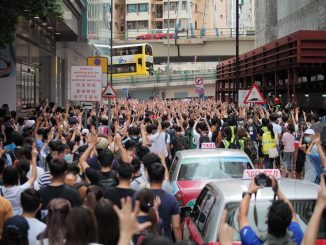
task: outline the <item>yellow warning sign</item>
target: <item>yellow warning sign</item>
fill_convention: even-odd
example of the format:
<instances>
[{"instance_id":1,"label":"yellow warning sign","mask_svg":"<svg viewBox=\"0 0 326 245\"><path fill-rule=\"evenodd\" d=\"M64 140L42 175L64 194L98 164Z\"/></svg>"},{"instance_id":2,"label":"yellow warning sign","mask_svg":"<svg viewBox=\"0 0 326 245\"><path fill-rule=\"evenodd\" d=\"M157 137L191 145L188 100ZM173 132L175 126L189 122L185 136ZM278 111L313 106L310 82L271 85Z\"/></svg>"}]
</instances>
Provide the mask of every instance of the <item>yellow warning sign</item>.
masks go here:
<instances>
[{"instance_id":1,"label":"yellow warning sign","mask_svg":"<svg viewBox=\"0 0 326 245\"><path fill-rule=\"evenodd\" d=\"M107 73L108 69L108 58L106 57L88 57L87 60L87 65L90 66L101 66L102 68L102 73Z\"/></svg>"}]
</instances>

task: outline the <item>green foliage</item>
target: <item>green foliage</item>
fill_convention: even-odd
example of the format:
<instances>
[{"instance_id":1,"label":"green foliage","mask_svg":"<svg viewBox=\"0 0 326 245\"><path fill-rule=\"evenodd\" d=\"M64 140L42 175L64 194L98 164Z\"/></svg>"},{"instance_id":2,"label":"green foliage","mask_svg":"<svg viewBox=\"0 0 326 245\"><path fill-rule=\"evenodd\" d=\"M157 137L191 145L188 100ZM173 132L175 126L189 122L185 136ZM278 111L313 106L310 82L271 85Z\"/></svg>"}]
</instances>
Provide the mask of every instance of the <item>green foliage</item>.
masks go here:
<instances>
[{"instance_id":1,"label":"green foliage","mask_svg":"<svg viewBox=\"0 0 326 245\"><path fill-rule=\"evenodd\" d=\"M20 17L24 18L28 20L36 16L37 16L44 20L49 17L51 17L59 20L63 20L63 10L61 5L60 0L4 0L0 2L0 14L0 47L6 44L11 44L15 38L15 34L16 26Z\"/></svg>"}]
</instances>

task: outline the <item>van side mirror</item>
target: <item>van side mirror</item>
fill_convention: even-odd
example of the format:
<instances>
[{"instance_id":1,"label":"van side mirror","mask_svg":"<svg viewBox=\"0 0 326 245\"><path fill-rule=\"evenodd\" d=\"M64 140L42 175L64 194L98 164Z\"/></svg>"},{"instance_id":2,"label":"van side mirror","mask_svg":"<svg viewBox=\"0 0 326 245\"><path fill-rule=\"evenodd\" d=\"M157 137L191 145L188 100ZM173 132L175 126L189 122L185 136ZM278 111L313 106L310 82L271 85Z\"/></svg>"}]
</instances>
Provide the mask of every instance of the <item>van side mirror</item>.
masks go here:
<instances>
[{"instance_id":1,"label":"van side mirror","mask_svg":"<svg viewBox=\"0 0 326 245\"><path fill-rule=\"evenodd\" d=\"M191 217L192 213L192 208L187 206L184 206L180 208L181 210L181 217Z\"/></svg>"}]
</instances>

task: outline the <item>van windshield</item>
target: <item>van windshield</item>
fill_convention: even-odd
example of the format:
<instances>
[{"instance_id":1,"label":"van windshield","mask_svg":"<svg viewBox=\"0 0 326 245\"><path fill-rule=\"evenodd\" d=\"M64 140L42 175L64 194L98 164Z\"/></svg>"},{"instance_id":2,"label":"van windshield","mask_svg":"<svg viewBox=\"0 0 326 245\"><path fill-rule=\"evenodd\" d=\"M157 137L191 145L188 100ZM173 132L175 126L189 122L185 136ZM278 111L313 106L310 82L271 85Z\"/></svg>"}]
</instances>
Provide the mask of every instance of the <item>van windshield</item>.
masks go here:
<instances>
[{"instance_id":1,"label":"van windshield","mask_svg":"<svg viewBox=\"0 0 326 245\"><path fill-rule=\"evenodd\" d=\"M257 236L267 233L267 224L265 224L265 220L267 216L269 208L273 201L257 201L255 202L251 202L249 208L248 217L250 225L255 232ZM293 200L291 202L297 215L298 222L303 232L305 231L314 209L316 201L314 200ZM232 202L225 205L226 210L227 208L228 214L227 221L234 229L234 234L233 241L240 241L239 227L237 217L239 209L239 202ZM326 210L324 210L323 216L320 223L318 238L321 239L326 239ZM255 214L254 209L256 205L257 222L254 218Z\"/></svg>"},{"instance_id":2,"label":"van windshield","mask_svg":"<svg viewBox=\"0 0 326 245\"><path fill-rule=\"evenodd\" d=\"M188 158L182 159L181 162L181 166L178 178L178 180L190 180L213 179L220 179L237 178L241 178L244 170L252 167L248 159L244 157L219 157L213 156L215 157Z\"/></svg>"}]
</instances>

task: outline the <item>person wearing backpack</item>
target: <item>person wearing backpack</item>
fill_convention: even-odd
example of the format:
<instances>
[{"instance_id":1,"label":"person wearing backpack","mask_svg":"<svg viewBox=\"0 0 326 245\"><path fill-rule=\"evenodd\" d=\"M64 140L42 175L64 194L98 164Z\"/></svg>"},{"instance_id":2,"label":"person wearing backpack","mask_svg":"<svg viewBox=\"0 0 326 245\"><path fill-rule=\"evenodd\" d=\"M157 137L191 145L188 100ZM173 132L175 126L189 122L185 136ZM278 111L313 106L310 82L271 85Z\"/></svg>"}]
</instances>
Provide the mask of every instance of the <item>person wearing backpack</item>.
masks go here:
<instances>
[{"instance_id":1,"label":"person wearing backpack","mask_svg":"<svg viewBox=\"0 0 326 245\"><path fill-rule=\"evenodd\" d=\"M186 130L185 135L187 138L188 145L187 149L197 149L196 137L194 133L195 131L197 135L198 133L196 131L196 125L197 123L192 119L191 118L188 122L188 128ZM198 137L198 142L199 140L199 135Z\"/></svg>"},{"instance_id":2,"label":"person wearing backpack","mask_svg":"<svg viewBox=\"0 0 326 245\"><path fill-rule=\"evenodd\" d=\"M240 147L240 150L244 151L246 153L253 163L256 163L257 161L257 152L255 147L253 143L249 137L247 132L244 127L239 127L237 132L237 136Z\"/></svg>"},{"instance_id":3,"label":"person wearing backpack","mask_svg":"<svg viewBox=\"0 0 326 245\"><path fill-rule=\"evenodd\" d=\"M187 137L182 134L182 128L180 126L176 126L175 129L176 133L176 137L175 152L183 150L186 150L187 148Z\"/></svg>"},{"instance_id":4,"label":"person wearing backpack","mask_svg":"<svg viewBox=\"0 0 326 245\"><path fill-rule=\"evenodd\" d=\"M114 158L113 154L110 150L106 149L102 149L98 154L98 161L101 168L98 170L92 169L87 162L88 157L89 158L92 151L95 150L95 147L98 141L98 138L96 134L92 134L88 147L82 155L80 159L80 165L87 178L88 178L92 185L97 185L105 189L116 186L117 185L116 172L113 170L111 170L112 162Z\"/></svg>"},{"instance_id":5,"label":"person wearing backpack","mask_svg":"<svg viewBox=\"0 0 326 245\"><path fill-rule=\"evenodd\" d=\"M238 149L240 148L238 144L238 142L233 135L232 130L230 126L226 126L223 130L223 138L218 147L218 148L233 149Z\"/></svg>"},{"instance_id":6,"label":"person wearing backpack","mask_svg":"<svg viewBox=\"0 0 326 245\"><path fill-rule=\"evenodd\" d=\"M264 187L255 185L255 179L253 178L250 183L247 192L244 192L242 200L239 207L238 222L239 226L241 241L242 244L260 245L262 244L267 245L300 245L303 238L303 233L298 222L293 206L278 186L277 180L273 177L267 177L271 179L273 191L278 200L274 200L268 210L267 219L267 233L258 236L250 225L248 216L248 212L252 195L256 195L257 191Z\"/></svg>"},{"instance_id":7,"label":"person wearing backpack","mask_svg":"<svg viewBox=\"0 0 326 245\"><path fill-rule=\"evenodd\" d=\"M131 181L134 169L131 164L127 163L123 164L119 164L117 172L118 175L119 183L116 187L108 188L104 193L103 197L108 199L121 208L121 201L120 203L121 198L127 198L128 196L131 197L133 196L135 192L130 186Z\"/></svg>"}]
</instances>

